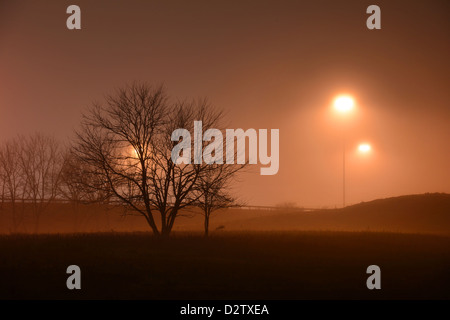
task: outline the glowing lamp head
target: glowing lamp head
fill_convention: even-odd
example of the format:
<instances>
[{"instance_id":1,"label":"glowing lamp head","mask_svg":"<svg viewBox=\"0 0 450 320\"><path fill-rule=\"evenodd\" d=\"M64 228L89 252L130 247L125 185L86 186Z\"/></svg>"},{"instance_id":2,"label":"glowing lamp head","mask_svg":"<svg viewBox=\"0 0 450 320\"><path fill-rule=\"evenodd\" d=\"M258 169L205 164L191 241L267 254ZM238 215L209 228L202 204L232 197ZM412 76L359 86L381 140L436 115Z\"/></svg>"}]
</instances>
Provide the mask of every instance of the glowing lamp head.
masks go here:
<instances>
[{"instance_id":1,"label":"glowing lamp head","mask_svg":"<svg viewBox=\"0 0 450 320\"><path fill-rule=\"evenodd\" d=\"M371 151L371 146L368 144L360 144L358 148L358 150L362 153L367 153Z\"/></svg>"},{"instance_id":2,"label":"glowing lamp head","mask_svg":"<svg viewBox=\"0 0 450 320\"><path fill-rule=\"evenodd\" d=\"M353 109L354 105L354 101L352 97L348 96L340 96L336 98L334 102L334 106L337 111L345 113Z\"/></svg>"}]
</instances>

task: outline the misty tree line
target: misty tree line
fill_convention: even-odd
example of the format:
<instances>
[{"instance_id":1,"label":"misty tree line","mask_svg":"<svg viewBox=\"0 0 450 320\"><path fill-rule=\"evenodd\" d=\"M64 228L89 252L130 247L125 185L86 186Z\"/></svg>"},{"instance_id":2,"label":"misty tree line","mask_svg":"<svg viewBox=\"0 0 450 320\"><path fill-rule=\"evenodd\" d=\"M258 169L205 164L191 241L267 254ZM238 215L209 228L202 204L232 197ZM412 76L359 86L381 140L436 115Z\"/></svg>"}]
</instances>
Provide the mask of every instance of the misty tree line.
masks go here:
<instances>
[{"instance_id":1,"label":"misty tree line","mask_svg":"<svg viewBox=\"0 0 450 320\"><path fill-rule=\"evenodd\" d=\"M3 143L0 147L0 183L1 209L8 209L11 213L11 219L9 228L12 232L16 232L24 222L25 211L31 212L34 232L38 232L42 216L50 204L59 201L93 203L107 199L101 193L89 191L79 184L79 168L70 157L70 148L61 144L54 138L37 133L29 136L19 136Z\"/></svg>"},{"instance_id":2,"label":"misty tree line","mask_svg":"<svg viewBox=\"0 0 450 320\"><path fill-rule=\"evenodd\" d=\"M8 205L12 213L11 230L16 230L21 225L25 205L31 208L35 232L38 232L41 216L50 204L59 200L77 203L118 203L129 212L142 215L154 234L158 236L168 236L183 209L197 207L204 216L204 231L208 236L210 214L217 209L236 205L236 200L229 192L230 182L245 165L203 164L174 164L171 158L172 148L179 142L170 140L174 129L183 128L192 131L194 121L202 120L204 130L224 127L222 112L214 108L205 100L180 101L172 102L163 87L155 87L144 84L134 83L106 96L104 103L96 103L82 115L82 121L73 141L68 145L63 145L53 138L39 134L18 137L2 144L0 148L0 181L2 208ZM202 149L206 148L213 141L203 142Z\"/></svg>"}]
</instances>

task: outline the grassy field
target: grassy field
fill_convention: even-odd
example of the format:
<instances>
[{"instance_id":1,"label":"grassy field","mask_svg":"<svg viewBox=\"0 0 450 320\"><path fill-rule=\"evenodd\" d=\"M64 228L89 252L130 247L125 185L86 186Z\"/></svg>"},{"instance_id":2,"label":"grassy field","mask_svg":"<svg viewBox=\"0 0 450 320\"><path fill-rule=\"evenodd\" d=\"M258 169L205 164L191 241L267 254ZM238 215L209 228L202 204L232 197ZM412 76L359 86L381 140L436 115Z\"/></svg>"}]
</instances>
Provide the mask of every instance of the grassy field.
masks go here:
<instances>
[{"instance_id":1,"label":"grassy field","mask_svg":"<svg viewBox=\"0 0 450 320\"><path fill-rule=\"evenodd\" d=\"M114 233L47 235L0 235L0 299L7 299L432 299L450 299L450 236L357 232L223 232L207 239L196 233L176 233L172 238L164 240L154 238L148 233ZM80 265L82 274L82 289L71 291L66 288L66 267L72 264ZM366 285L366 267L373 264L380 266L382 290L367 290Z\"/></svg>"}]
</instances>

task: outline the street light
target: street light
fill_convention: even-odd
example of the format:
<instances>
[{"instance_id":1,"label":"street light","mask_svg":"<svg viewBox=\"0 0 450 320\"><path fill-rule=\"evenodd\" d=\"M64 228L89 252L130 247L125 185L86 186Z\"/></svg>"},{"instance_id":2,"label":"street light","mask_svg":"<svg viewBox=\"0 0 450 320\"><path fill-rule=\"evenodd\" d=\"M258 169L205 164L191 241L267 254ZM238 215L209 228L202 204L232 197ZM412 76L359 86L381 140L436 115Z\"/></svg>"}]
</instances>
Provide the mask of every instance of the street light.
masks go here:
<instances>
[{"instance_id":1,"label":"street light","mask_svg":"<svg viewBox=\"0 0 450 320\"><path fill-rule=\"evenodd\" d=\"M360 144L358 148L359 152L363 153L367 153L371 151L371 146L368 144L366 143L362 143L364 144Z\"/></svg>"},{"instance_id":2,"label":"street light","mask_svg":"<svg viewBox=\"0 0 450 320\"><path fill-rule=\"evenodd\" d=\"M352 110L354 106L354 101L352 97L345 95L341 95L343 96L338 96L334 101L334 106L337 111L344 113L348 112Z\"/></svg>"},{"instance_id":3,"label":"street light","mask_svg":"<svg viewBox=\"0 0 450 320\"><path fill-rule=\"evenodd\" d=\"M355 104L354 100L351 96L347 95L341 95L337 97L336 97L333 104L336 111L337 111L342 114L347 114L353 110ZM345 159L345 137L343 137L343 207L345 207Z\"/></svg>"}]
</instances>

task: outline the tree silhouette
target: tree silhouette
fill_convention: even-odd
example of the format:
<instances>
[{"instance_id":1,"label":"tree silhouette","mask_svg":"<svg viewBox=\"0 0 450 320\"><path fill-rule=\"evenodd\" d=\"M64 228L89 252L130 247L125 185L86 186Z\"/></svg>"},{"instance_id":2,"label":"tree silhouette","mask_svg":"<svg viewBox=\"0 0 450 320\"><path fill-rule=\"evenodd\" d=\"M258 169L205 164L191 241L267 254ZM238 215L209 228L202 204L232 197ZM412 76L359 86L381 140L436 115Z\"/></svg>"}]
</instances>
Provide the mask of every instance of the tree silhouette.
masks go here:
<instances>
[{"instance_id":1,"label":"tree silhouette","mask_svg":"<svg viewBox=\"0 0 450 320\"><path fill-rule=\"evenodd\" d=\"M186 101L170 103L162 86L156 88L143 84L134 83L106 97L105 104L95 104L83 117L81 128L77 133L77 140L74 146L73 153L77 160L82 163L86 174L93 178L83 182L88 189L102 191L123 204L129 209L142 215L146 220L155 235L168 236L181 209L194 204L202 194L199 190L199 182L208 171L208 166L204 164L175 164L171 158L172 149L178 143L171 140L171 134L175 129L183 128L193 132L193 124L195 120L201 120L205 129L213 127L223 115L211 107L206 100Z\"/></svg>"},{"instance_id":2,"label":"tree silhouette","mask_svg":"<svg viewBox=\"0 0 450 320\"><path fill-rule=\"evenodd\" d=\"M244 168L246 165L233 165L211 164L200 180L198 190L200 195L194 204L201 209L202 214L204 217L204 234L207 238L209 234L209 225L211 214L217 210L231 207L240 206L236 198L232 196L229 192L230 183L237 172Z\"/></svg>"},{"instance_id":3,"label":"tree silhouette","mask_svg":"<svg viewBox=\"0 0 450 320\"><path fill-rule=\"evenodd\" d=\"M34 230L37 234L39 230L40 219L42 214L53 200L57 198L63 163L61 146L54 138L45 136L40 134L36 134L31 136L21 138L21 150L19 160L24 177L26 186L25 188L27 199L31 202L34 219Z\"/></svg>"}]
</instances>

